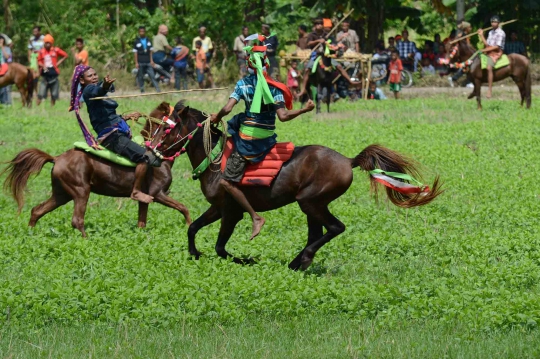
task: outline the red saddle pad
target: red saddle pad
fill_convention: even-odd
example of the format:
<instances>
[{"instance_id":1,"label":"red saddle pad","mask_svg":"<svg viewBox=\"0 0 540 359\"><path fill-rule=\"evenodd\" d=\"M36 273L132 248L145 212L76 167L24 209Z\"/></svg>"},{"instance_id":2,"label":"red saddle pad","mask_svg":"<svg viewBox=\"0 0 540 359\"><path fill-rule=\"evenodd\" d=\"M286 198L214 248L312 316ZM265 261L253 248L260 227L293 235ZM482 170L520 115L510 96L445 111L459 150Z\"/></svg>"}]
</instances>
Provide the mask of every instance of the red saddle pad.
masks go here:
<instances>
[{"instance_id":1,"label":"red saddle pad","mask_svg":"<svg viewBox=\"0 0 540 359\"><path fill-rule=\"evenodd\" d=\"M270 186L273 181L279 172L284 162L287 162L291 157L295 147L292 142L282 142L276 144L266 156L264 160L260 162L248 165L240 184L244 186ZM227 160L233 151L234 145L232 139L229 138L226 144L221 165L221 171L225 171Z\"/></svg>"},{"instance_id":2,"label":"red saddle pad","mask_svg":"<svg viewBox=\"0 0 540 359\"><path fill-rule=\"evenodd\" d=\"M9 64L5 63L1 65L0 66L0 76L2 76L6 74L8 70L8 65Z\"/></svg>"}]
</instances>

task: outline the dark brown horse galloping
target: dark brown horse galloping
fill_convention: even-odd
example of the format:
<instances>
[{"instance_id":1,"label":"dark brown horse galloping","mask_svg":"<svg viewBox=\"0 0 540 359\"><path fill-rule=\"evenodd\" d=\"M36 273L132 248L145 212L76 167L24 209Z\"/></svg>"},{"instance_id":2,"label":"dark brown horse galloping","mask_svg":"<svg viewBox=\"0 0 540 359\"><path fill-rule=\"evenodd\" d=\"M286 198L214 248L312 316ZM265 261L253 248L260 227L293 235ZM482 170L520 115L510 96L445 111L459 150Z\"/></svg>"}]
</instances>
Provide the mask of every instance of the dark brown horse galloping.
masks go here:
<instances>
[{"instance_id":1,"label":"dark brown horse galloping","mask_svg":"<svg viewBox=\"0 0 540 359\"><path fill-rule=\"evenodd\" d=\"M0 87L2 87L14 84L16 85L20 93L23 106L31 107L32 103L32 99L34 88L34 79L32 70L18 63L9 63L8 66L8 71L2 76L0 76Z\"/></svg>"},{"instance_id":2,"label":"dark brown horse galloping","mask_svg":"<svg viewBox=\"0 0 540 359\"><path fill-rule=\"evenodd\" d=\"M34 227L41 217L72 200L74 201L74 210L72 220L73 227L78 229L85 238L84 218L87 204L91 192L102 195L114 197L130 197L135 177L135 168L118 165L78 149L71 149L58 156L54 157L36 148L22 151L12 160L4 171L8 174L3 187L10 191L17 203L20 212L24 203L24 191L30 176L39 173L46 163L54 163L51 173L52 189L52 196L42 203L32 209L29 226ZM182 204L167 195L172 179L171 169L174 162L164 161L160 167L150 167L148 171L147 186L147 193L154 197L154 201L181 212L187 223L192 224L188 209ZM139 212L138 227L146 227L148 204L139 202ZM169 113L169 103L162 103L158 108L151 112L150 117L161 118ZM146 127L151 128L147 122Z\"/></svg>"},{"instance_id":3,"label":"dark brown horse galloping","mask_svg":"<svg viewBox=\"0 0 540 359\"><path fill-rule=\"evenodd\" d=\"M307 215L308 227L308 239L305 247L288 266L293 270L309 268L317 251L332 239L345 231L345 225L329 211L328 205L347 191L353 180L352 168L359 167L367 172L377 168L387 171L416 173L416 170L410 160L395 152L378 145L370 145L354 158L348 158L329 148L322 146L308 146L296 147L290 160L284 164L280 172L270 187L241 187L247 198L257 212L273 210L292 203L297 202L303 212ZM218 165L212 165L200 175L201 190L210 204L210 208L189 226L188 235L189 252L197 258L201 255L195 244L195 236L201 228L221 219L221 225L215 249L218 255L224 258L231 257L225 248L238 222L242 219L244 210L219 184L221 176ZM437 177L429 193L405 195L387 188L386 192L388 197L395 205L406 208L424 205L436 198L441 192ZM181 136L186 136L197 128L207 118L199 111L185 106L180 101L175 107L173 115L181 117L172 133L179 131ZM186 147L191 164L195 169L207 156L202 131L197 131ZM220 137L220 131L213 128L213 146ZM234 258L236 263L245 263L250 260ZM372 189L376 190L377 185L372 178Z\"/></svg>"},{"instance_id":4,"label":"dark brown horse galloping","mask_svg":"<svg viewBox=\"0 0 540 359\"><path fill-rule=\"evenodd\" d=\"M521 98L521 107L526 102L526 108L530 108L531 104L531 84L530 61L525 56L518 54L511 54L507 55L511 64L493 71L493 81L497 82L509 77L515 82L520 92ZM482 109L481 100L481 87L482 83L487 83L487 70L482 70L479 56L477 56L470 65L469 76L474 85L474 91L468 96L468 100L476 96L478 109ZM472 57L476 51L465 39L458 42L455 58L457 62L465 62Z\"/></svg>"}]
</instances>

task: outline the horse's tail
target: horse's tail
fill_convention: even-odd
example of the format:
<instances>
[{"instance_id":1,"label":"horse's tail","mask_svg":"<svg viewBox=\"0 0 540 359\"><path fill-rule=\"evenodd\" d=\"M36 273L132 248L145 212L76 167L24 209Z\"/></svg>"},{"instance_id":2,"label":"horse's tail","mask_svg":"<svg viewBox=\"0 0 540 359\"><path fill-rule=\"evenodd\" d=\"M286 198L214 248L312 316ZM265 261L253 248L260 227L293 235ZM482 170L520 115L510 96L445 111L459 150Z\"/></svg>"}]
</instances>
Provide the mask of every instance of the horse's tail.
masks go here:
<instances>
[{"instance_id":1,"label":"horse's tail","mask_svg":"<svg viewBox=\"0 0 540 359\"><path fill-rule=\"evenodd\" d=\"M31 104L32 102L33 95L34 89L34 80L33 73L32 69L28 68L27 71L27 100L28 102L26 103Z\"/></svg>"},{"instance_id":2,"label":"horse's tail","mask_svg":"<svg viewBox=\"0 0 540 359\"><path fill-rule=\"evenodd\" d=\"M529 64L527 66L526 70L525 85L525 89L526 107L530 109L531 104L532 84L531 73L530 66L531 64L529 60Z\"/></svg>"},{"instance_id":3,"label":"horse's tail","mask_svg":"<svg viewBox=\"0 0 540 359\"><path fill-rule=\"evenodd\" d=\"M397 206L404 208L409 208L424 205L429 203L442 193L441 186L438 175L431 187L411 185L404 181L414 181L413 176L418 176L418 172L413 161L396 152L379 145L374 144L368 146L359 154L355 158L351 159L351 164L353 168L358 166L364 170L370 172L371 189L376 199L378 194L379 184L385 185L387 195L390 201Z\"/></svg>"},{"instance_id":4,"label":"horse's tail","mask_svg":"<svg viewBox=\"0 0 540 359\"><path fill-rule=\"evenodd\" d=\"M34 148L21 151L13 160L7 162L8 166L0 174L0 176L7 172L7 177L4 182L4 190L9 191L17 203L19 214L24 204L24 191L26 188L29 177L34 174L39 174L46 163L50 162L54 163L55 159L56 158L40 150Z\"/></svg>"}]
</instances>

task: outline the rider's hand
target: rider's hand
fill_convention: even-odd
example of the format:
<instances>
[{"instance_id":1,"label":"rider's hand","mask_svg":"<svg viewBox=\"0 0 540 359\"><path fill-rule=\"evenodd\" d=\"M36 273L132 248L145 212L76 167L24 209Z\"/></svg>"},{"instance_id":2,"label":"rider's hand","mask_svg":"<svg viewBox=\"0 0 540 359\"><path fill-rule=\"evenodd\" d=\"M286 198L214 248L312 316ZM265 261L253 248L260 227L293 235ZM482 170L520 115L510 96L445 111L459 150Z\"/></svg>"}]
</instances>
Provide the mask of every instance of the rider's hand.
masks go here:
<instances>
[{"instance_id":1,"label":"rider's hand","mask_svg":"<svg viewBox=\"0 0 540 359\"><path fill-rule=\"evenodd\" d=\"M220 119L218 118L218 114L215 113L210 115L210 122L216 124L214 123L218 123Z\"/></svg>"},{"instance_id":2,"label":"rider's hand","mask_svg":"<svg viewBox=\"0 0 540 359\"><path fill-rule=\"evenodd\" d=\"M326 39L322 38L318 40L320 41L319 42L322 44L324 44L326 41Z\"/></svg>"},{"instance_id":3,"label":"rider's hand","mask_svg":"<svg viewBox=\"0 0 540 359\"><path fill-rule=\"evenodd\" d=\"M483 35L483 31L484 33L483 29L480 29L476 32L480 35Z\"/></svg>"},{"instance_id":4,"label":"rider's hand","mask_svg":"<svg viewBox=\"0 0 540 359\"><path fill-rule=\"evenodd\" d=\"M109 74L107 74L103 81L104 88L108 89L116 80L116 78L111 79Z\"/></svg>"},{"instance_id":5,"label":"rider's hand","mask_svg":"<svg viewBox=\"0 0 540 359\"><path fill-rule=\"evenodd\" d=\"M314 102L310 99L310 101L309 99L306 105L306 109L308 112L313 110L315 107L315 106Z\"/></svg>"}]
</instances>

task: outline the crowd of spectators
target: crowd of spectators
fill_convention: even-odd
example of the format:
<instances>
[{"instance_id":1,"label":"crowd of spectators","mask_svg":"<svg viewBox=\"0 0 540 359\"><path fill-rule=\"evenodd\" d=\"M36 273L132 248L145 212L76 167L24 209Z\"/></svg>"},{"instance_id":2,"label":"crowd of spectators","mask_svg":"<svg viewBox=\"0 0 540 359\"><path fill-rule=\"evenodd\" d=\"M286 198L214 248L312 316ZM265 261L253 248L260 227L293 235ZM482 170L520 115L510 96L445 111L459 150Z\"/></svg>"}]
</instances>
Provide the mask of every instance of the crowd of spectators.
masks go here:
<instances>
[{"instance_id":1,"label":"crowd of spectators","mask_svg":"<svg viewBox=\"0 0 540 359\"><path fill-rule=\"evenodd\" d=\"M149 79L156 91L160 92L159 73L156 77L156 65L168 73L176 89L189 89L188 63L192 62L196 81L200 88L215 86L211 68L215 48L205 26L199 26L199 35L192 39L191 49L180 36L174 39L174 47L169 44L169 31L166 25L160 25L156 34L150 40L144 26L139 27L137 36L133 42L133 53L137 74L136 79L141 92L145 91L145 79ZM396 79L395 71L401 71L399 68L428 75L450 76L448 80L452 86L463 74L462 70L451 74L448 68L438 60L446 57L446 44L458 36L472 32L471 25L465 22L458 27L459 34L455 29L442 41L440 34L436 34L432 41L425 41L421 49L409 37L409 32L405 29L398 36L388 38L386 44L382 40L377 43L373 55L373 60L380 64L375 70L388 75L382 80L397 85L390 79ZM38 104L50 94L52 106L59 95L59 65L70 55L62 49L54 46L54 40L51 35L42 35L40 26L35 26L28 42L28 63L39 83L37 87ZM315 23L311 29L301 24L298 28L297 50L313 50L322 40L327 41L326 35L332 27L331 19L322 19L323 29L317 31ZM338 33L329 37L330 41L342 51L361 52L362 45L359 36L350 26L349 20L344 20ZM268 36L272 33L270 25L263 24L259 32L269 37L265 40L270 68L270 75L280 80L279 60L277 56L279 44L279 36ZM232 47L238 68L238 76L243 78L247 73L244 48L244 40L250 33L248 26L243 26L240 33L234 40ZM288 65L286 82L296 96L303 87L303 67L301 63L293 62ZM82 38L76 38L70 52L75 64L89 65L89 55ZM12 52L13 42L5 34L0 34L0 64L10 63L13 58ZM523 42L519 41L517 32L512 31L504 49L507 54L517 53L527 56ZM0 88L0 103L11 103L9 87ZM399 87L393 86L392 92L398 97ZM373 89L372 94L378 93L374 98L380 98L380 92ZM340 70L347 79L347 72Z\"/></svg>"}]
</instances>

